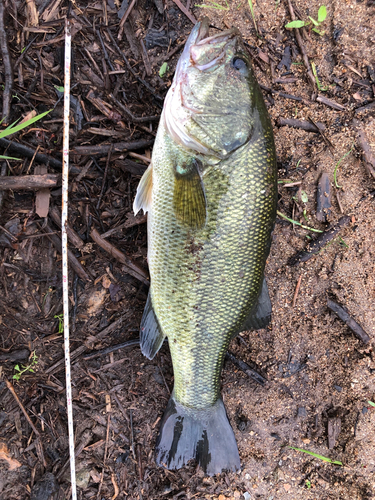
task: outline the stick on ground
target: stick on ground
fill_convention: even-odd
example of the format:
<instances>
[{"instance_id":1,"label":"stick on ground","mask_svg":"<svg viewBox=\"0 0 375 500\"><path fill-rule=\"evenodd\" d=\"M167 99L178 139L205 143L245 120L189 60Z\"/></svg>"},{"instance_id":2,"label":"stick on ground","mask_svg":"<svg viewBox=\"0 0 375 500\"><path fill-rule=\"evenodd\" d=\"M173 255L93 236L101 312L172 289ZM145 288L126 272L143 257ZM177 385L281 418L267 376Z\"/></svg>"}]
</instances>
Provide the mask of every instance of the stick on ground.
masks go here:
<instances>
[{"instance_id":1,"label":"stick on ground","mask_svg":"<svg viewBox=\"0 0 375 500\"><path fill-rule=\"evenodd\" d=\"M332 311L336 313L339 318L346 323L347 326L351 329L358 339L360 339L364 344L368 344L370 342L370 338L360 325L350 316L346 309L334 301L328 298L327 301L328 308Z\"/></svg>"},{"instance_id":2,"label":"stick on ground","mask_svg":"<svg viewBox=\"0 0 375 500\"><path fill-rule=\"evenodd\" d=\"M44 174L42 175L28 175L18 176L0 177L0 190L25 190L30 191L42 189L54 188L60 184L61 185L61 174Z\"/></svg>"},{"instance_id":3,"label":"stick on ground","mask_svg":"<svg viewBox=\"0 0 375 500\"><path fill-rule=\"evenodd\" d=\"M93 229L90 234L90 235L94 242L124 265L125 271L143 283L149 286L149 278L148 273L135 263L131 258L127 257L124 253L119 250L113 245L101 237L101 236L96 229Z\"/></svg>"},{"instance_id":4,"label":"stick on ground","mask_svg":"<svg viewBox=\"0 0 375 500\"><path fill-rule=\"evenodd\" d=\"M323 123L317 122L314 124L310 122L294 119L289 119L280 117L277 122L278 126L288 126L301 129L306 131L311 132L319 133L319 129L323 131L324 131L326 127Z\"/></svg>"}]
</instances>

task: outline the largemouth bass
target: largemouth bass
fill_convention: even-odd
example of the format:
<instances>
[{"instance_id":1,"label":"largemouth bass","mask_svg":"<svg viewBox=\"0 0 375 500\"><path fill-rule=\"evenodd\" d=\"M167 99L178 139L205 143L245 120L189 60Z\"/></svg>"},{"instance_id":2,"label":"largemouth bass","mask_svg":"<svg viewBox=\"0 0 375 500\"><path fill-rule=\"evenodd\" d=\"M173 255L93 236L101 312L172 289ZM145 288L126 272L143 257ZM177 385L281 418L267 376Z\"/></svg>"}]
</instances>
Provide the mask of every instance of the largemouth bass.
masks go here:
<instances>
[{"instance_id":1,"label":"largemouth bass","mask_svg":"<svg viewBox=\"0 0 375 500\"><path fill-rule=\"evenodd\" d=\"M167 336L172 358L174 374L174 389L162 419L156 446L156 462L171 469L179 468L194 458L209 476L227 469L233 471L240 469L238 447L220 395L220 378L223 362L230 340L242 330L264 328L270 320L271 308L264 272L276 211L277 182L274 141L270 120L246 50L238 30L234 28L209 36L209 22L206 18L192 30L177 66L173 82L167 94L153 150L152 161L140 182L134 203L134 212L148 211L148 260L151 278L150 290L141 324L141 347L143 354L152 360Z\"/></svg>"}]
</instances>

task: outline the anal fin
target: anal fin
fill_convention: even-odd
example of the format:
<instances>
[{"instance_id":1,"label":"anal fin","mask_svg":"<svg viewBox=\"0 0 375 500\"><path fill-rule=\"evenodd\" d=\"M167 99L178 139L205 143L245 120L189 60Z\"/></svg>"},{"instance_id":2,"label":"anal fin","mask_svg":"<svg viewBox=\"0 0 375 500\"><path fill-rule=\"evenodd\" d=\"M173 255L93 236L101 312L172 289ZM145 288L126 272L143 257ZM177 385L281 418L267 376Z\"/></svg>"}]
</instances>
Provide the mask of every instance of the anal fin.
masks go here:
<instances>
[{"instance_id":1,"label":"anal fin","mask_svg":"<svg viewBox=\"0 0 375 500\"><path fill-rule=\"evenodd\" d=\"M154 358L164 341L165 337L161 329L152 305L151 292L149 292L141 322L140 331L140 340L141 352L150 360Z\"/></svg>"},{"instance_id":2,"label":"anal fin","mask_svg":"<svg viewBox=\"0 0 375 500\"><path fill-rule=\"evenodd\" d=\"M269 295L267 284L265 278L263 278L263 282L260 294L256 303L251 310L249 314L244 323L239 331L254 330L262 329L267 327L270 322L271 318L272 307Z\"/></svg>"}]
</instances>

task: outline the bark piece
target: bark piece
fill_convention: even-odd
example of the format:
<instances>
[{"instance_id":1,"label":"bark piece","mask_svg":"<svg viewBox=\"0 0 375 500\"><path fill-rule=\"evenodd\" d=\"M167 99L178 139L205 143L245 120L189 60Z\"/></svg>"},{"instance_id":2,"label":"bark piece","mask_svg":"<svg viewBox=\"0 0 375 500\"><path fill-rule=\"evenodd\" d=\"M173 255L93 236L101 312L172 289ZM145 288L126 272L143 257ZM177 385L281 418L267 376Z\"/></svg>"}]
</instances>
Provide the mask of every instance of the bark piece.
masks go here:
<instances>
[{"instance_id":1,"label":"bark piece","mask_svg":"<svg viewBox=\"0 0 375 500\"><path fill-rule=\"evenodd\" d=\"M333 418L329 418L328 421L328 447L329 449L333 449L336 443L338 437L341 431L341 420L338 416Z\"/></svg>"},{"instance_id":2,"label":"bark piece","mask_svg":"<svg viewBox=\"0 0 375 500\"><path fill-rule=\"evenodd\" d=\"M319 129L322 131L324 131L326 127L323 123L317 122L316 125L308 121L305 121L293 119L289 119L280 117L276 123L280 126L288 126L305 130L306 131L312 132L319 133Z\"/></svg>"},{"instance_id":3,"label":"bark piece","mask_svg":"<svg viewBox=\"0 0 375 500\"><path fill-rule=\"evenodd\" d=\"M317 191L317 209L316 218L321 222L327 222L327 220L331 214L331 190L330 181L328 173L323 172L319 180Z\"/></svg>"},{"instance_id":4,"label":"bark piece","mask_svg":"<svg viewBox=\"0 0 375 500\"><path fill-rule=\"evenodd\" d=\"M50 195L50 191L48 188L44 188L38 190L36 194L35 206L35 210L38 215L42 218L47 217L49 209ZM43 175L47 174L47 167L43 165L35 167L34 171L36 175Z\"/></svg>"}]
</instances>

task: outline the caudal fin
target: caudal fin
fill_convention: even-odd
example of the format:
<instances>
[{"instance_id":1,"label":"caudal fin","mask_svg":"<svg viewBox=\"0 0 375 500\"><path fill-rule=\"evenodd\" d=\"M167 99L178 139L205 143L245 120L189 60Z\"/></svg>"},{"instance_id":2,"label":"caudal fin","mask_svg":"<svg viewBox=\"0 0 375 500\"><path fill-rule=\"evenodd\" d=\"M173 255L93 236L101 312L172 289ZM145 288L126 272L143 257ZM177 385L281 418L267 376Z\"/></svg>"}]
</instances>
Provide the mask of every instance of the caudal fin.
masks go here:
<instances>
[{"instance_id":1,"label":"caudal fin","mask_svg":"<svg viewBox=\"0 0 375 500\"><path fill-rule=\"evenodd\" d=\"M177 403L172 395L163 416L156 444L156 462L170 469L179 469L190 460L195 459L209 476L225 471L237 471L241 467L237 445L233 431L227 417L224 405L221 398L208 410L193 410Z\"/></svg>"}]
</instances>

